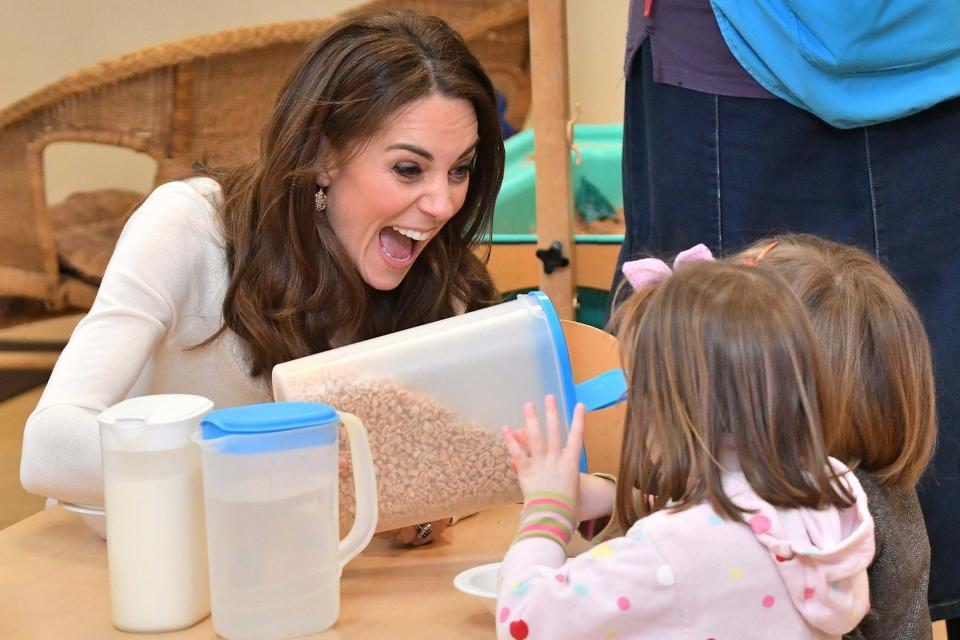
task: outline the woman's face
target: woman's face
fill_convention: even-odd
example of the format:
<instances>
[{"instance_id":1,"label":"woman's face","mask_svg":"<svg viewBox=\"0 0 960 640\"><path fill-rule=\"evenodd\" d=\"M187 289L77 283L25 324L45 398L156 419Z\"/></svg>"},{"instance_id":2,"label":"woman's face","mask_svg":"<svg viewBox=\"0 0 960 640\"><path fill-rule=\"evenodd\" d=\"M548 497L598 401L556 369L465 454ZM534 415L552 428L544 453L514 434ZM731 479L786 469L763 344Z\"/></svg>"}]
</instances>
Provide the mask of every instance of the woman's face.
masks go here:
<instances>
[{"instance_id":1,"label":"woman's face","mask_svg":"<svg viewBox=\"0 0 960 640\"><path fill-rule=\"evenodd\" d=\"M461 208L465 200L478 140L478 125L474 107L465 99L452 99L434 94L407 106L391 119L356 153L344 164L319 172L317 181L327 192L326 215L330 225L363 280L374 289L391 290L397 287L426 245Z\"/></svg>"}]
</instances>

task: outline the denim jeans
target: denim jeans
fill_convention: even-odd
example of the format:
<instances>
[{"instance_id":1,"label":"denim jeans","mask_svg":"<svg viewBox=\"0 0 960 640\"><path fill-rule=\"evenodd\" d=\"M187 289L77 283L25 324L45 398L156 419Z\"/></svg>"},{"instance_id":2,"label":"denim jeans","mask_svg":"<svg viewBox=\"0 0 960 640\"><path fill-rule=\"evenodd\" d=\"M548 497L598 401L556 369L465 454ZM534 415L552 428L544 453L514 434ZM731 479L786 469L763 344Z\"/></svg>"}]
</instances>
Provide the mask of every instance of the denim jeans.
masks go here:
<instances>
[{"instance_id":1,"label":"denim jeans","mask_svg":"<svg viewBox=\"0 0 960 640\"><path fill-rule=\"evenodd\" d=\"M782 232L806 232L859 246L878 257L908 292L924 319L933 350L937 380L939 436L935 457L918 489L931 545L930 605L933 619L960 617L960 330L955 326L960 317L960 99L944 103L908 118L867 128L840 130L781 100L723 97L652 82L649 46L643 46L629 67L626 88L623 161L624 203L627 230L619 262L645 255L669 256L703 241L718 257L731 253L761 237ZM614 286L620 281L619 264Z\"/></svg>"}]
</instances>

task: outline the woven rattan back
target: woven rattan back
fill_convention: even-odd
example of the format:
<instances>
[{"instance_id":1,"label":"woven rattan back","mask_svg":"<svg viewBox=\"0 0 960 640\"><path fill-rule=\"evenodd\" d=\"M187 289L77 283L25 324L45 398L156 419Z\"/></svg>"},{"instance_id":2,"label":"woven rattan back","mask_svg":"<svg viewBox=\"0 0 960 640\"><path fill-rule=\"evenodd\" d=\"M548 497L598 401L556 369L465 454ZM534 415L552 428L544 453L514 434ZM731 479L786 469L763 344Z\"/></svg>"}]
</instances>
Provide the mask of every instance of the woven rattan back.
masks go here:
<instances>
[{"instance_id":1,"label":"woven rattan back","mask_svg":"<svg viewBox=\"0 0 960 640\"><path fill-rule=\"evenodd\" d=\"M79 284L63 274L58 264L54 229L45 196L43 153L46 145L61 141L105 143L147 153L157 161L157 184L189 174L193 163L229 164L251 158L257 153L260 131L271 110L275 94L309 42L343 17L380 8L405 8L442 17L461 33L490 74L499 92L507 96L507 120L520 127L530 103L528 33L526 0L387 0L370 2L338 17L237 29L152 47L105 62L70 75L0 111L0 297L15 296L44 300L49 307L89 306L96 286Z\"/></svg>"}]
</instances>

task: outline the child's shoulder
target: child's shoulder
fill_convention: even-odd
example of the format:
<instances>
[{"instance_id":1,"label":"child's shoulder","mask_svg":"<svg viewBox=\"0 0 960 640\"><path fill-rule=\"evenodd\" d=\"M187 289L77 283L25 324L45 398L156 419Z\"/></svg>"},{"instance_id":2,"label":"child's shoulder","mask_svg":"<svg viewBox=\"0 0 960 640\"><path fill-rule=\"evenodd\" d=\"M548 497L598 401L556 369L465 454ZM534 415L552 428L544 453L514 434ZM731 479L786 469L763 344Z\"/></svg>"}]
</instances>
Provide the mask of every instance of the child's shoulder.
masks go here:
<instances>
[{"instance_id":1,"label":"child's shoulder","mask_svg":"<svg viewBox=\"0 0 960 640\"><path fill-rule=\"evenodd\" d=\"M889 535L912 539L926 539L926 530L917 492L914 487L889 487L884 485L871 473L859 469L854 472L866 496L868 508L873 520L878 543L885 542Z\"/></svg>"},{"instance_id":2,"label":"child's shoulder","mask_svg":"<svg viewBox=\"0 0 960 640\"><path fill-rule=\"evenodd\" d=\"M707 501L680 510L664 509L638 521L629 530L636 538L640 531L649 534L657 544L681 545L692 540L700 539L706 536L713 538L717 536L752 537L750 530L743 522L731 521L720 516Z\"/></svg>"}]
</instances>

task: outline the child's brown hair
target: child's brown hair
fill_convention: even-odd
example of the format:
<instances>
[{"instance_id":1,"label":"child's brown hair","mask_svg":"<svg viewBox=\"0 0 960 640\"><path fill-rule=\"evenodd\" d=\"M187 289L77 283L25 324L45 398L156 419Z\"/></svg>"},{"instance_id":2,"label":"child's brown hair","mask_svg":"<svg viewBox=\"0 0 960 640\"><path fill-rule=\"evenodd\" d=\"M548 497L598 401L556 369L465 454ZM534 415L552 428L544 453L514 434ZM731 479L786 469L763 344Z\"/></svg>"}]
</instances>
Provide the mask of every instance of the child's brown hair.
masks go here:
<instances>
[{"instance_id":1,"label":"child's brown hair","mask_svg":"<svg viewBox=\"0 0 960 640\"><path fill-rule=\"evenodd\" d=\"M829 465L822 435L833 412L831 395L817 340L799 300L779 277L740 264L717 262L700 262L682 266L658 285L632 294L620 307L615 318L629 391L617 501L621 524L626 530L638 517L664 508L684 509L707 499L717 513L734 520L743 520L743 512L722 491L721 447L733 447L748 481L760 497L775 506L821 508L831 505L849 506L854 499ZM636 506L633 488L652 498Z\"/></svg>"},{"instance_id":2,"label":"child's brown hair","mask_svg":"<svg viewBox=\"0 0 960 640\"><path fill-rule=\"evenodd\" d=\"M761 240L738 255L749 260L767 248L766 254L755 265L761 270L776 273L786 281L807 309L833 376L837 399L837 418L825 433L829 454L872 473L883 486L914 487L933 454L936 437L935 387L929 343L918 312L897 282L874 258L859 249L806 234L792 234Z\"/></svg>"}]
</instances>

